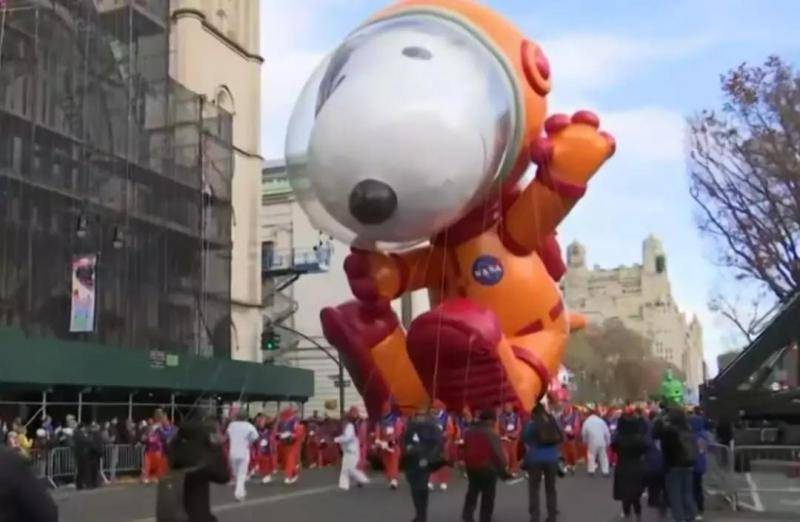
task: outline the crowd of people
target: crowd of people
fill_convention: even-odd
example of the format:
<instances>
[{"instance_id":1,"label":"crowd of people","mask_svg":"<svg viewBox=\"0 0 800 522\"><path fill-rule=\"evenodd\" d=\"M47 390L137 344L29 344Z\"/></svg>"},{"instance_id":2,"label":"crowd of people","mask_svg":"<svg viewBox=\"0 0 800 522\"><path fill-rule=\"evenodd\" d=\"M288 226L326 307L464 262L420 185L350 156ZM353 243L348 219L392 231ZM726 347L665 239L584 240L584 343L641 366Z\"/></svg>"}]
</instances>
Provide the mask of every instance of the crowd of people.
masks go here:
<instances>
[{"instance_id":1,"label":"crowd of people","mask_svg":"<svg viewBox=\"0 0 800 522\"><path fill-rule=\"evenodd\" d=\"M512 404L489 411L448 412L442 403L436 400L430 409L409 416L387 401L380 419L371 421L354 407L342 421L315 413L304 419L294 408L287 408L274 418L262 413L251 418L245 409L231 411L228 419L208 419L184 422L179 430L161 410L137 424L132 421L80 424L70 415L61 427L45 416L31 438L20 419L0 424L6 445L24 458L62 445L74 449L77 488L97 488L104 446L119 444L141 445L144 456L140 480L145 483L174 480L175 470L192 469L185 481L200 483L201 494L190 509L200 509L205 517L209 482L233 483L235 498L245 500L247 484L254 478L268 484L279 474L287 486L296 483L303 469L340 466L339 487L344 490L369 483L369 470L380 469L388 488L399 489L403 472L415 506L417 521L425 521L430 491L447 491L453 471L462 474L470 481L462 515L464 521L472 521L480 497L479 521L491 520L497 481L505 479L528 479L530 521L555 521L558 513L557 477L573 474L583 464L589 476L613 477L613 493L625 518L641 519L642 498L663 514L669 510L676 522L701 519L704 509L702 480L706 465L705 448L711 437L701 411L647 403L614 407L553 401L550 408L541 403L531 412L521 412ZM209 470L198 480L194 470L199 460ZM544 510L538 496L544 484Z\"/></svg>"}]
</instances>

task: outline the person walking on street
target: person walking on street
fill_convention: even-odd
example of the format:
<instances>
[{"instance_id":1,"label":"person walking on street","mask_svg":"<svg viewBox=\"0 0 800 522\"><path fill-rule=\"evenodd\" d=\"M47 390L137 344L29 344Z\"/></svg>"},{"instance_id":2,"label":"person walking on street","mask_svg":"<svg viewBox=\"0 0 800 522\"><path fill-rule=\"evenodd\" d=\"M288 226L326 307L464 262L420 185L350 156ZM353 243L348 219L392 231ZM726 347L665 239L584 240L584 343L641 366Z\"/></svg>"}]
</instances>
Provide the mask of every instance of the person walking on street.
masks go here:
<instances>
[{"instance_id":1,"label":"person walking on street","mask_svg":"<svg viewBox=\"0 0 800 522\"><path fill-rule=\"evenodd\" d=\"M159 486L156 518L156 522L171 522L177 520L184 522L216 522L217 518L210 511L210 483L223 484L228 482L230 476L223 447L223 441L218 432L218 426L211 421L186 421L181 425L167 447L167 455L170 471Z\"/></svg>"},{"instance_id":2,"label":"person walking on street","mask_svg":"<svg viewBox=\"0 0 800 522\"><path fill-rule=\"evenodd\" d=\"M419 410L414 419L410 421L406 428L403 439L404 452L403 461L406 478L410 488L415 510L415 517L413 522L427 522L427 512L429 496L429 481L432 473L444 465L444 436L437 423L425 410Z\"/></svg>"},{"instance_id":3,"label":"person walking on street","mask_svg":"<svg viewBox=\"0 0 800 522\"><path fill-rule=\"evenodd\" d=\"M583 423L581 434L583 440L587 447L587 470L590 476L594 475L598 466L598 461L603 476L608 476L610 472L608 450L611 440L611 435L607 424L598 414L595 408L590 406L590 415Z\"/></svg>"},{"instance_id":4,"label":"person walking on street","mask_svg":"<svg viewBox=\"0 0 800 522\"><path fill-rule=\"evenodd\" d=\"M464 522L473 522L479 496L481 501L479 522L491 522L493 513L497 482L498 478L510 478L507 468L508 464L504 454L500 439L494 429L496 418L494 412L489 409L480 413L478 424L467 429L464 435L464 460L468 481L468 488L463 506L462 518Z\"/></svg>"},{"instance_id":5,"label":"person walking on street","mask_svg":"<svg viewBox=\"0 0 800 522\"><path fill-rule=\"evenodd\" d=\"M540 522L540 505L539 490L544 479L547 515L546 522L555 522L558 513L556 483L559 455L559 446L563 441L563 436L556 420L546 409L542 403L537 403L532 412L531 419L526 425L523 432L523 441L526 447L525 468L529 475L529 513L531 522Z\"/></svg>"},{"instance_id":6,"label":"person walking on street","mask_svg":"<svg viewBox=\"0 0 800 522\"><path fill-rule=\"evenodd\" d=\"M356 433L355 424L359 417L359 412L356 407L352 407L348 413L345 426L342 434L335 438L335 442L341 446L342 454L341 469L339 479L339 488L343 490L349 490L351 479L355 481L359 487L370 481L362 470L358 469L360 450L359 440Z\"/></svg>"},{"instance_id":7,"label":"person walking on street","mask_svg":"<svg viewBox=\"0 0 800 522\"><path fill-rule=\"evenodd\" d=\"M627 520L634 516L636 521L640 522L642 513L641 500L644 489L644 473L645 469L644 458L647 448L646 438L639 420L629 414L625 414L618 420L617 431L611 446L618 458L618 463L615 468L613 490L614 499L622 502L623 515Z\"/></svg>"},{"instance_id":8,"label":"person walking on street","mask_svg":"<svg viewBox=\"0 0 800 522\"><path fill-rule=\"evenodd\" d=\"M0 521L7 522L58 522L58 510L55 503L42 484L34 475L27 461L17 452L9 448L0 447Z\"/></svg>"},{"instance_id":9,"label":"person walking on street","mask_svg":"<svg viewBox=\"0 0 800 522\"><path fill-rule=\"evenodd\" d=\"M246 410L240 410L237 414L237 420L230 423L226 431L229 443L229 451L230 467L235 479L235 489L234 496L239 501L243 501L246 496L245 484L248 476L250 456L250 447L258 438L258 433L254 426L249 422Z\"/></svg>"},{"instance_id":10,"label":"person walking on street","mask_svg":"<svg viewBox=\"0 0 800 522\"><path fill-rule=\"evenodd\" d=\"M688 423L686 414L683 409L676 407L668 411L665 419L658 420L654 429L654 434L661 442L666 472L665 481L667 499L674 522L689 522L695 520L696 511L693 487L693 473L698 453L697 440Z\"/></svg>"}]
</instances>

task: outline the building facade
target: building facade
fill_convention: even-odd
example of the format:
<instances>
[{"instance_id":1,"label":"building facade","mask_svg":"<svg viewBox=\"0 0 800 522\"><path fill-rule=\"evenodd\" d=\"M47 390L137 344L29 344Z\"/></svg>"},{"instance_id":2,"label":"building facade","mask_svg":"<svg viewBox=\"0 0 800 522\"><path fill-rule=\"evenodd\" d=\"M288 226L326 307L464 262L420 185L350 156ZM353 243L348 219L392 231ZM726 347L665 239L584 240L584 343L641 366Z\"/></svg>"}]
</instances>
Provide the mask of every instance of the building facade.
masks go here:
<instances>
[{"instance_id":1,"label":"building facade","mask_svg":"<svg viewBox=\"0 0 800 522\"><path fill-rule=\"evenodd\" d=\"M667 267L667 258L661 242L651 235L643 243L641 264L610 269L588 267L586 249L577 241L567 247L567 272L562 282L562 288L566 302L570 309L585 314L590 322L599 323L612 318L619 318L625 325L651 341L651 348L654 355L676 366L686 374L687 385L695 391L704 378L702 328L696 316L688 321L677 305L671 293Z\"/></svg>"},{"instance_id":2,"label":"building facade","mask_svg":"<svg viewBox=\"0 0 800 522\"><path fill-rule=\"evenodd\" d=\"M205 267L210 273L230 270L230 296L231 306L229 322L232 358L240 360L260 361L259 341L262 329L261 264L259 234L259 202L262 159L260 155L260 120L261 66L264 59L259 55L260 29L259 2L251 0L172 0L171 5L171 50L170 75L205 98L204 110L211 111L222 109L232 115L231 200L233 213L231 223L232 250L229 259ZM209 158L212 168L223 167L224 161L220 158ZM204 153L211 152L212 141L206 137ZM209 186L213 194L217 187Z\"/></svg>"}]
</instances>

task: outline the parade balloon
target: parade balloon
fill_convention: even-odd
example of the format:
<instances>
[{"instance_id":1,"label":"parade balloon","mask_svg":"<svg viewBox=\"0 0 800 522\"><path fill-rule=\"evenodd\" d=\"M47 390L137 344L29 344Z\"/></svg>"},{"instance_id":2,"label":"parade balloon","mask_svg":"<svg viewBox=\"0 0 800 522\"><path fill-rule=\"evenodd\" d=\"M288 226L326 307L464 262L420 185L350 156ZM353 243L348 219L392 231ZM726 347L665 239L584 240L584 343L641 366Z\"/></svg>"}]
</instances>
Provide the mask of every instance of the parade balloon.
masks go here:
<instances>
[{"instance_id":1,"label":"parade balloon","mask_svg":"<svg viewBox=\"0 0 800 522\"><path fill-rule=\"evenodd\" d=\"M614 138L600 129L598 117L589 111L547 116L546 97L551 87L551 69L543 50L491 9L467 0L406 0L390 6L353 31L315 70L299 96L287 133L286 156L289 178L299 203L316 227L354 248L343 266L355 299L321 311L324 336L338 350L372 417L380 415L381 405L390 400L409 412L439 399L451 410L487 408L510 402L529 411L545 393L560 364L570 330L583 326L584 319L566 311L557 282L565 270L554 231L585 192L589 180L615 150ZM406 333L389 305L391 300L419 289L428 289L432 308L414 319ZM537 166L535 177L522 176L533 162Z\"/></svg>"}]
</instances>

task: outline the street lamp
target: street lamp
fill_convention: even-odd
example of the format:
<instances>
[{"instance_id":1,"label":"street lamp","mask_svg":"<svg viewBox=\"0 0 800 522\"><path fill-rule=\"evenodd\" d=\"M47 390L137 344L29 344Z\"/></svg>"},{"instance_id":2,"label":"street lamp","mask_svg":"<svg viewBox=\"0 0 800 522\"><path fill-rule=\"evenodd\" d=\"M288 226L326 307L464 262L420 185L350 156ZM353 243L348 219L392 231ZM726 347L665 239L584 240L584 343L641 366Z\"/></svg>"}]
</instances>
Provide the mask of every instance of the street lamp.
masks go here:
<instances>
[{"instance_id":1,"label":"street lamp","mask_svg":"<svg viewBox=\"0 0 800 522\"><path fill-rule=\"evenodd\" d=\"M340 354L339 357L334 357L327 348L324 347L312 338L301 332L290 327L280 324L275 324L272 328L280 328L297 335L309 342L322 352L337 365L338 369L339 393L339 407L340 419L344 419L345 404L344 377L344 367Z\"/></svg>"}]
</instances>

